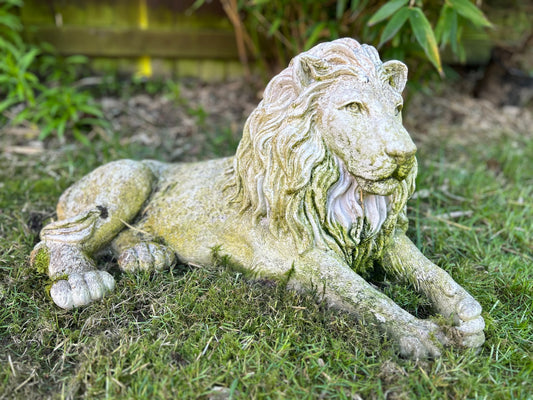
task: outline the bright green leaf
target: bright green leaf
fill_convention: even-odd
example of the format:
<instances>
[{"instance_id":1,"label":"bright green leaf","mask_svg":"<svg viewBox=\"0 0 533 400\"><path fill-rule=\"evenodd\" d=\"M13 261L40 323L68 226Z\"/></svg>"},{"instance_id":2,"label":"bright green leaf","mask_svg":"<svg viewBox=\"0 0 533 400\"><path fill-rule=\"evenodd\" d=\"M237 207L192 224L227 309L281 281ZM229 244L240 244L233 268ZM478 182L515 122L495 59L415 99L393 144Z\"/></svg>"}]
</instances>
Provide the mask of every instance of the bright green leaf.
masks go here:
<instances>
[{"instance_id":1,"label":"bright green leaf","mask_svg":"<svg viewBox=\"0 0 533 400\"><path fill-rule=\"evenodd\" d=\"M2 14L4 15L0 15L0 24L5 26L10 29L18 32L22 30L22 25L19 18L12 14Z\"/></svg>"},{"instance_id":2,"label":"bright green leaf","mask_svg":"<svg viewBox=\"0 0 533 400\"><path fill-rule=\"evenodd\" d=\"M400 30L407 20L409 16L410 12L410 7L403 7L395 13L393 17L389 21L385 27L381 35L380 43L379 43L378 47L380 47L386 42L390 40Z\"/></svg>"},{"instance_id":3,"label":"bright green leaf","mask_svg":"<svg viewBox=\"0 0 533 400\"><path fill-rule=\"evenodd\" d=\"M458 34L458 16L456 12L454 11L452 15L449 30L449 39L450 45L454 54L458 54L458 47L459 43Z\"/></svg>"},{"instance_id":4,"label":"bright green leaf","mask_svg":"<svg viewBox=\"0 0 533 400\"><path fill-rule=\"evenodd\" d=\"M80 55L74 55L66 58L65 61L70 64L84 64L88 62L88 58L86 56Z\"/></svg>"},{"instance_id":5,"label":"bright green leaf","mask_svg":"<svg viewBox=\"0 0 533 400\"><path fill-rule=\"evenodd\" d=\"M92 115L99 117L103 117L103 113L102 112L98 107L89 105L90 104L80 104L78 108L79 110L87 114Z\"/></svg>"},{"instance_id":6,"label":"bright green leaf","mask_svg":"<svg viewBox=\"0 0 533 400\"><path fill-rule=\"evenodd\" d=\"M475 25L481 27L492 27L492 25L479 8L478 8L472 3L468 0L448 0L452 7L459 14L465 18L470 21Z\"/></svg>"},{"instance_id":7,"label":"bright green leaf","mask_svg":"<svg viewBox=\"0 0 533 400\"><path fill-rule=\"evenodd\" d=\"M320 35L323 31L327 24L324 22L320 22L314 26L311 32L311 33L306 41L304 46L304 50L308 50L309 49L316 44L318 40Z\"/></svg>"},{"instance_id":8,"label":"bright green leaf","mask_svg":"<svg viewBox=\"0 0 533 400\"><path fill-rule=\"evenodd\" d=\"M16 58L19 58L20 56L20 51L12 44L6 41L1 37L0 38L0 49L2 49L2 54L4 50L6 50L10 53Z\"/></svg>"},{"instance_id":9,"label":"bright green leaf","mask_svg":"<svg viewBox=\"0 0 533 400\"><path fill-rule=\"evenodd\" d=\"M50 123L46 125L45 125L43 129L41 129L41 130L38 137L39 140L42 140L49 136L52 131L54 128L52 124Z\"/></svg>"},{"instance_id":10,"label":"bright green leaf","mask_svg":"<svg viewBox=\"0 0 533 400\"><path fill-rule=\"evenodd\" d=\"M435 30L435 34L437 42L440 43L440 49L444 48L449 42L453 53L457 55L457 24L458 24L456 11L447 5L444 5Z\"/></svg>"},{"instance_id":11,"label":"bright green leaf","mask_svg":"<svg viewBox=\"0 0 533 400\"><path fill-rule=\"evenodd\" d=\"M27 107L22 110L22 111L15 115L11 122L14 126L15 125L19 124L26 120L28 120L30 115L31 115L31 108Z\"/></svg>"},{"instance_id":12,"label":"bright green leaf","mask_svg":"<svg viewBox=\"0 0 533 400\"><path fill-rule=\"evenodd\" d=\"M39 50L36 48L35 47L21 57L19 64L19 68L22 70L26 70L31 64L39 53Z\"/></svg>"},{"instance_id":13,"label":"bright green leaf","mask_svg":"<svg viewBox=\"0 0 533 400\"><path fill-rule=\"evenodd\" d=\"M23 6L23 1L21 0L9 0L7 1L3 1L8 4L6 4L7 8L19 7L19 8Z\"/></svg>"},{"instance_id":14,"label":"bright green leaf","mask_svg":"<svg viewBox=\"0 0 533 400\"><path fill-rule=\"evenodd\" d=\"M336 19L339 20L341 19L343 15L346 8L346 4L347 0L337 0L336 7Z\"/></svg>"},{"instance_id":15,"label":"bright green leaf","mask_svg":"<svg viewBox=\"0 0 533 400\"><path fill-rule=\"evenodd\" d=\"M394 0L388 2L384 5L372 16L368 22L368 26L371 26L386 19L396 12L399 9L407 4L409 0Z\"/></svg>"},{"instance_id":16,"label":"bright green leaf","mask_svg":"<svg viewBox=\"0 0 533 400\"><path fill-rule=\"evenodd\" d=\"M417 41L423 49L430 62L434 65L441 75L442 73L442 68L439 51L433 31L429 22L420 8L416 7L411 9L409 17L410 23Z\"/></svg>"},{"instance_id":17,"label":"bright green leaf","mask_svg":"<svg viewBox=\"0 0 533 400\"><path fill-rule=\"evenodd\" d=\"M449 26L451 18L451 13L454 11L445 3L442 8L434 31L437 42L441 44L441 46L445 45L448 39L449 35Z\"/></svg>"},{"instance_id":18,"label":"bright green leaf","mask_svg":"<svg viewBox=\"0 0 533 400\"><path fill-rule=\"evenodd\" d=\"M90 144L91 144L89 140L85 135L81 133L79 129L75 128L73 130L73 134L74 138L86 146L90 146Z\"/></svg>"},{"instance_id":19,"label":"bright green leaf","mask_svg":"<svg viewBox=\"0 0 533 400\"><path fill-rule=\"evenodd\" d=\"M109 122L105 120L96 118L82 118L76 123L79 125L100 126L104 128L110 128L111 126Z\"/></svg>"},{"instance_id":20,"label":"bright green leaf","mask_svg":"<svg viewBox=\"0 0 533 400\"><path fill-rule=\"evenodd\" d=\"M270 37L279 30L282 20L281 18L276 18L269 28L267 35Z\"/></svg>"},{"instance_id":21,"label":"bright green leaf","mask_svg":"<svg viewBox=\"0 0 533 400\"><path fill-rule=\"evenodd\" d=\"M37 76L31 72L25 72L23 75L23 79L29 83L33 84L37 84L38 82L39 81Z\"/></svg>"},{"instance_id":22,"label":"bright green leaf","mask_svg":"<svg viewBox=\"0 0 533 400\"><path fill-rule=\"evenodd\" d=\"M457 44L457 49L456 53L460 62L463 63L465 62L466 58L466 52L464 47L463 44L458 41Z\"/></svg>"},{"instance_id":23,"label":"bright green leaf","mask_svg":"<svg viewBox=\"0 0 533 400\"><path fill-rule=\"evenodd\" d=\"M2 112L7 109L11 106L19 102L20 101L16 98L8 98L0 102L0 112Z\"/></svg>"},{"instance_id":24,"label":"bright green leaf","mask_svg":"<svg viewBox=\"0 0 533 400\"><path fill-rule=\"evenodd\" d=\"M64 137L64 133L66 128L67 122L68 121L67 117L63 117L59 122L58 126L57 127L57 134L60 139L61 139Z\"/></svg>"},{"instance_id":25,"label":"bright green leaf","mask_svg":"<svg viewBox=\"0 0 533 400\"><path fill-rule=\"evenodd\" d=\"M353 0L351 1L350 10L353 12L355 12L357 9L360 3L360 1L358 0Z\"/></svg>"}]
</instances>

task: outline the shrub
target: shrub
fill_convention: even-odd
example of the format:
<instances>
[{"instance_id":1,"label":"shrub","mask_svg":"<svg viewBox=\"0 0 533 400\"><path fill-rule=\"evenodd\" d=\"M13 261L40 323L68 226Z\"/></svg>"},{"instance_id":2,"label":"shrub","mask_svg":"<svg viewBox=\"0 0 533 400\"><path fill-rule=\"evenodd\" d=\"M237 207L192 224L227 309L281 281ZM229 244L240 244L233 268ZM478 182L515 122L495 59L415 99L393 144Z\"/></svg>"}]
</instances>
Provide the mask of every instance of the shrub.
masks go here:
<instances>
[{"instance_id":1,"label":"shrub","mask_svg":"<svg viewBox=\"0 0 533 400\"><path fill-rule=\"evenodd\" d=\"M51 46L37 46L25 43L21 36L22 24L17 13L22 4L22 0L0 0L0 95L5 98L0 103L0 123L9 120L14 124L28 121L40 127L39 139L44 139L54 133L63 141L67 129L77 140L89 145L88 139L82 132L94 125L106 126L101 110L88 93L74 86L77 68L87 62L86 58L81 56L61 57L54 54ZM38 73L39 69L44 79ZM13 113L7 112L16 109Z\"/></svg>"},{"instance_id":2,"label":"shrub","mask_svg":"<svg viewBox=\"0 0 533 400\"><path fill-rule=\"evenodd\" d=\"M464 50L461 44L461 36L464 26L471 25L480 29L492 26L478 7L468 0L442 0L427 2L420 0L331 0L327 1L299 0L242 0L238 2L229 0L221 0L225 10L237 31L237 40L242 42L240 48L246 48L265 65L274 63L277 68L287 64L289 59L300 52L304 51L321 41L334 39L344 36L349 36L378 47L385 58L412 59L415 65L430 62L442 76L442 70L439 49L449 46L454 54L464 60ZM264 49L275 49L265 54ZM197 0L201 3L206 0Z\"/></svg>"}]
</instances>

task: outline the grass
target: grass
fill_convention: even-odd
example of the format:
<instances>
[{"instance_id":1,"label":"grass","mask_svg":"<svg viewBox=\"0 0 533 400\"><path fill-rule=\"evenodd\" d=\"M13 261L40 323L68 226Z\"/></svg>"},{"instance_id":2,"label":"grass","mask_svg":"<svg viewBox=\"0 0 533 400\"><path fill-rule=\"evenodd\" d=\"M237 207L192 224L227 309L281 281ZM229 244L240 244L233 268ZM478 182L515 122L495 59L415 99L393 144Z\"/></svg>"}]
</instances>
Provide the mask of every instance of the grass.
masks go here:
<instances>
[{"instance_id":1,"label":"grass","mask_svg":"<svg viewBox=\"0 0 533 400\"><path fill-rule=\"evenodd\" d=\"M492 399L525 399L533 397L533 322L533 261L531 249L533 206L533 143L529 137L466 147L449 143L443 148L421 148L420 155L419 196L409 203L410 226L409 235L428 256L440 265L479 300L485 312L487 341L478 355L471 351L446 350L441 358L427 362L400 359L389 342L350 315L325 308L310 295L297 294L269 281L251 281L224 266L201 268L182 265L158 274L127 275L112 269L117 281L116 291L104 300L72 312L55 307L46 293L47 278L28 267L28 257L43 224L54 215L55 202L63 189L100 164L119 158L165 158L153 148L119 146L118 141L96 143L89 149L76 144L61 150L31 156L0 153L0 347L0 398L103 398L306 399L323 398L354 399L469 398ZM417 315L427 315L427 301L405 287L387 282L382 286L397 302ZM457 211L454 218L445 215Z\"/></svg>"}]
</instances>

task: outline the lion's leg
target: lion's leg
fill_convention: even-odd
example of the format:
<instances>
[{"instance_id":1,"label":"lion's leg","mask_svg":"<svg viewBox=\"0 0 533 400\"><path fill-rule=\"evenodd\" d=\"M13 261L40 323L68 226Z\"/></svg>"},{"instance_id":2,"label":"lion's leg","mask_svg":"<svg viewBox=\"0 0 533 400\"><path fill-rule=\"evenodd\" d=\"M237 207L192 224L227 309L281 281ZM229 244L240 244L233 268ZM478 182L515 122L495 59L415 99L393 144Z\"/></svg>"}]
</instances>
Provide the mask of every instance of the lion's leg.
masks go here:
<instances>
[{"instance_id":1,"label":"lion's leg","mask_svg":"<svg viewBox=\"0 0 533 400\"><path fill-rule=\"evenodd\" d=\"M407 357L416 358L435 357L439 355L441 346L448 344L448 340L438 325L431 321L418 319L404 310L384 294L373 287L356 273L345 263L331 255L320 251L313 251L306 254L301 265L295 263L294 270L294 279L289 282L298 290L298 283L302 283L306 287L313 285L316 290L322 294L329 305L352 312L367 324L373 324L398 344L401 354Z\"/></svg>"},{"instance_id":2,"label":"lion's leg","mask_svg":"<svg viewBox=\"0 0 533 400\"><path fill-rule=\"evenodd\" d=\"M111 275L104 271L98 271L92 255L108 244L138 213L151 192L155 177L149 168L141 163L128 160L122 160L105 165L97 169L66 190L60 198L57 208L58 220L44 227L41 232L41 241L32 252L31 263L42 272L47 273L54 282L50 291L53 300L60 307L69 309L75 306L84 305L101 298L114 288L114 281Z\"/></svg>"},{"instance_id":3,"label":"lion's leg","mask_svg":"<svg viewBox=\"0 0 533 400\"><path fill-rule=\"evenodd\" d=\"M466 290L456 283L449 274L427 259L409 239L402 232L395 235L391 244L384 254L383 267L398 278L410 283L427 297L436 311L447 318L452 318L455 326L451 333L454 341L463 346L470 347L480 347L484 341L484 320L481 314L482 309L480 305Z\"/></svg>"},{"instance_id":4,"label":"lion's leg","mask_svg":"<svg viewBox=\"0 0 533 400\"><path fill-rule=\"evenodd\" d=\"M123 231L112 241L112 248L118 258L118 265L121 270L129 272L140 270L161 270L172 266L176 261L176 255L170 248L165 245L160 243L148 233L143 230L143 225L141 224L127 230Z\"/></svg>"}]
</instances>

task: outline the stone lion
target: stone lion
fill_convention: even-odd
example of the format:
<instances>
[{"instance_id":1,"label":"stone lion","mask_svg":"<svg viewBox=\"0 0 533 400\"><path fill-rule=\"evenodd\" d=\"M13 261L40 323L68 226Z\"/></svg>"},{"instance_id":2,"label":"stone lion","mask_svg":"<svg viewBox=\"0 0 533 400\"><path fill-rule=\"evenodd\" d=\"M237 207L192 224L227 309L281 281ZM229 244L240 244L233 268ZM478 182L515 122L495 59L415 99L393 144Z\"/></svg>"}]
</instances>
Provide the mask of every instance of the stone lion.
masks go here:
<instances>
[{"instance_id":1,"label":"stone lion","mask_svg":"<svg viewBox=\"0 0 533 400\"><path fill-rule=\"evenodd\" d=\"M316 290L330 305L350 311L366 323L374 325L396 342L402 355L416 358L437 356L444 345L479 347L484 341L484 324L479 303L441 269L426 258L406 236L406 203L414 190L417 167L415 156L416 148L402 124L402 94L407 78L407 67L399 61L381 62L375 48L346 38L319 45L293 59L289 66L267 84L263 99L247 120L239 147L234 157L187 164L167 164L150 160L140 161L122 160L103 165L63 192L57 207L58 221L45 226L30 259L33 265L49 274L53 282L49 293L57 306L68 309L100 299L114 289L114 279L110 274L97 268L94 258L103 248L111 248L117 256L119 268L126 271L164 269L177 262L208 265L213 262L213 248L257 276L279 277L287 280L289 287L299 290ZM409 283L428 298L435 310L451 322L447 327L414 317L361 277L360 273L371 270L377 263L389 275Z\"/></svg>"}]
</instances>

